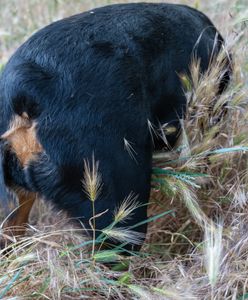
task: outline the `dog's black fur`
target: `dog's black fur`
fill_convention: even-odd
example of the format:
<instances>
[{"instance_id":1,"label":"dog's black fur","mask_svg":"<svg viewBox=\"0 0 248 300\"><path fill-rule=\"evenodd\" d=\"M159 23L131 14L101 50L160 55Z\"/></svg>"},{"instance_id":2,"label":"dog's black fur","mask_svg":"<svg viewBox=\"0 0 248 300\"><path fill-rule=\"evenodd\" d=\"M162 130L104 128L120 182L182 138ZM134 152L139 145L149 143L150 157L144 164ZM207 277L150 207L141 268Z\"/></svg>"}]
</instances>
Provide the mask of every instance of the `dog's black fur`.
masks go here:
<instances>
[{"instance_id":1,"label":"dog's black fur","mask_svg":"<svg viewBox=\"0 0 248 300\"><path fill-rule=\"evenodd\" d=\"M137 195L140 204L146 204L149 200L153 145L148 123L148 119L156 128L161 123L169 123L179 128L178 118L182 118L185 108L186 100L179 77L181 73L189 73L189 66L193 57L200 58L202 73L207 69L212 56L220 51L224 41L214 26L204 14L192 8L182 5L141 3L113 5L100 8L70 17L54 23L37 32L18 49L5 67L0 80L0 134L5 133L14 114L22 115L24 111L37 125L37 138L45 151L23 169L13 153L5 162L5 178L10 186L14 184L38 193L47 200L51 200L58 208L66 210L70 216L80 219L89 229L89 220L92 216L92 205L82 187L82 180L84 172L83 159L91 161L92 153L99 164L99 171L102 177L103 186L99 198L95 201L96 213L108 210L104 215L96 219L97 229L102 229L112 222L114 209L132 192ZM133 225L147 218L147 207L144 205L137 209L126 225ZM225 87L229 79L230 66L226 65L228 70L221 83L220 92ZM177 133L167 137L172 147L178 137ZM125 149L125 141L130 143L133 149L133 156ZM135 229L141 232L146 232L146 224ZM161 147L161 141L156 141L157 148Z\"/></svg>"}]
</instances>

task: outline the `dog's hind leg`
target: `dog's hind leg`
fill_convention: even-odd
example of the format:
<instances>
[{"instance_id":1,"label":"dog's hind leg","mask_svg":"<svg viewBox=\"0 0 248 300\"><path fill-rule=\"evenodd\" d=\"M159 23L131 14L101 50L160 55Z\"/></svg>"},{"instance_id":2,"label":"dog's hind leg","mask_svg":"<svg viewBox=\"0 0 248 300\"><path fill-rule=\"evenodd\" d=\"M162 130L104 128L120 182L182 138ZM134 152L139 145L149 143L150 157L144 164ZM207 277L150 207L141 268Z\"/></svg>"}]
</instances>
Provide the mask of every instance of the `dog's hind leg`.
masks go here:
<instances>
[{"instance_id":1,"label":"dog's hind leg","mask_svg":"<svg viewBox=\"0 0 248 300\"><path fill-rule=\"evenodd\" d=\"M28 223L29 215L33 205L36 198L36 193L31 192L27 192L24 190L20 189L17 193L19 204L6 220L3 225L4 231L7 234L14 237L25 234L26 229L27 228L25 228Z\"/></svg>"},{"instance_id":2,"label":"dog's hind leg","mask_svg":"<svg viewBox=\"0 0 248 300\"><path fill-rule=\"evenodd\" d=\"M5 142L4 144L1 140L0 147L1 148L0 155L0 200L1 216L3 217L1 221L1 230L5 238L0 240L1 247L5 248L8 243L6 242L8 241L7 236L11 238L21 235L25 233L25 226L28 222L29 214L30 212L36 197L36 194L32 192L27 192L23 189L17 188L19 189L8 187L6 183L6 176L9 177L5 172L6 168L6 164L10 165L13 169L15 167L15 175L21 175L21 166L18 164L18 160L13 157L11 159L10 155L6 155ZM17 177L21 180L20 176ZM19 167L20 169L17 173ZM8 177L7 183L9 179Z\"/></svg>"}]
</instances>

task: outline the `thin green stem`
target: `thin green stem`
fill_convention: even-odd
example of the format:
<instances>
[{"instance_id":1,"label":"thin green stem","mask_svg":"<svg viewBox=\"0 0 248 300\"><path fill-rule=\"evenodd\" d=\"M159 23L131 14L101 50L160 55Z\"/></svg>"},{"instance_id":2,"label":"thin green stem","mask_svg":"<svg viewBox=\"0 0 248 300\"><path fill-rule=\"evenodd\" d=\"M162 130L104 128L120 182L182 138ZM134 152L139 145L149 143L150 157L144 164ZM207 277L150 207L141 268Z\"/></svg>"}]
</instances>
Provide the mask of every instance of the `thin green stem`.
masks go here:
<instances>
[{"instance_id":1,"label":"thin green stem","mask_svg":"<svg viewBox=\"0 0 248 300\"><path fill-rule=\"evenodd\" d=\"M93 264L95 264L94 256L95 252L95 248L96 234L96 228L95 213L95 205L93 200L92 202L92 208L93 216L92 214L93 222L92 230L93 232L93 237L92 250L92 254Z\"/></svg>"}]
</instances>

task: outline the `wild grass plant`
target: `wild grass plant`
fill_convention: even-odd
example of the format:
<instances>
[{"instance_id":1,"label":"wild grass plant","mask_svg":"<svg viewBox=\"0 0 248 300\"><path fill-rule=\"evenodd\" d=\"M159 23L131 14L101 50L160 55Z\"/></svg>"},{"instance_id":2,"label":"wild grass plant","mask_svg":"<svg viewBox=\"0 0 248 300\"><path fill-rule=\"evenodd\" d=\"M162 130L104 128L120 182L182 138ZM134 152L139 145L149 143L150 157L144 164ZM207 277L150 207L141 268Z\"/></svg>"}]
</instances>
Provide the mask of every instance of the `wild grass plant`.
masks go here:
<instances>
[{"instance_id":1,"label":"wild grass plant","mask_svg":"<svg viewBox=\"0 0 248 300\"><path fill-rule=\"evenodd\" d=\"M36 205L26 234L0 253L0 299L162 299L181 300L235 299L240 300L248 299L248 173L248 115L247 100L248 70L247 43L248 37L247 22L248 12L245 0L220 0L216 3L199 1L181 1L206 11L217 26L226 35L227 47L233 54L233 75L231 83L221 96L216 96L223 63L222 54L213 60L210 69L204 76L200 76L198 61L193 61L191 67L191 79L181 73L182 81L188 101L186 117L182 122L182 134L177 146L172 151L154 154L151 201L149 205L148 232L145 243L140 252L123 258L121 246L110 250L103 249L102 244L107 240L117 240L124 244L128 241L139 244L143 237L137 234L134 227L116 226L132 216L133 212L139 204L136 195L130 194L116 210L114 221L98 235L93 234L93 238L83 237L83 229L73 226L61 212L55 212L41 202ZM36 29L54 20L111 1L69 1L65 0L51 1L32 1L0 0L0 65L4 65L11 52ZM91 202L94 211L94 204L101 190L101 177L98 171L97 163L92 157L92 161L85 161L85 174L82 185ZM94 234L95 228L95 220L94 212L89 225Z\"/></svg>"}]
</instances>

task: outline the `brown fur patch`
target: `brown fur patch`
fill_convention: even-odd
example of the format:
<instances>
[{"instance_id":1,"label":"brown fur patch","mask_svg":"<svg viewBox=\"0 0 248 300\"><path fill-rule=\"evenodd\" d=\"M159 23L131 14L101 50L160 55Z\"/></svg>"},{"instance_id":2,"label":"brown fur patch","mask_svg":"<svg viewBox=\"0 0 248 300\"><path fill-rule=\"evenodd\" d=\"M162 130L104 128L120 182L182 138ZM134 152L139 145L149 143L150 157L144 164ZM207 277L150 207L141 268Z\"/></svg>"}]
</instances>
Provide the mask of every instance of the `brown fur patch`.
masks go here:
<instances>
[{"instance_id":1,"label":"brown fur patch","mask_svg":"<svg viewBox=\"0 0 248 300\"><path fill-rule=\"evenodd\" d=\"M42 151L42 147L37 139L36 132L36 126L35 122L30 121L26 113L21 116L16 116L11 123L9 128L2 136L2 138L6 139L9 143L12 149L16 154L20 161L23 166L27 165L30 160L34 158L35 154L36 154Z\"/></svg>"}]
</instances>

